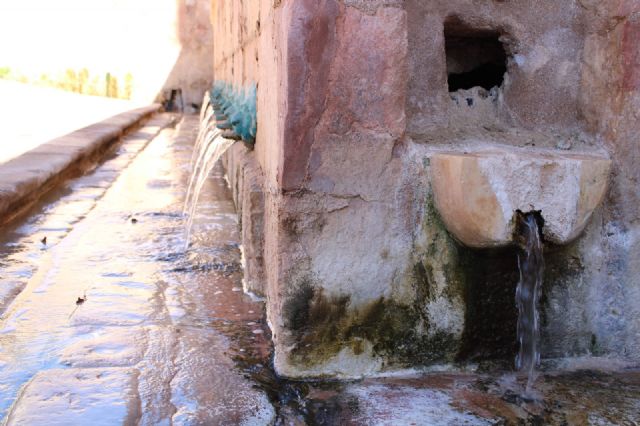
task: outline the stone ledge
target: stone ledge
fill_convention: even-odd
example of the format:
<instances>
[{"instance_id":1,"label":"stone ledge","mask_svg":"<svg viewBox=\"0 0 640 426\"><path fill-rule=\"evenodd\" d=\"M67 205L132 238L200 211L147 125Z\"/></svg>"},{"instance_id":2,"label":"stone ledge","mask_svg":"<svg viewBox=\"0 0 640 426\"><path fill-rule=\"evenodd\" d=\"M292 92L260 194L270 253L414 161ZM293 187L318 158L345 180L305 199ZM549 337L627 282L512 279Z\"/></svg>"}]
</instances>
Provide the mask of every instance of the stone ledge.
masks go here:
<instances>
[{"instance_id":1,"label":"stone ledge","mask_svg":"<svg viewBox=\"0 0 640 426\"><path fill-rule=\"evenodd\" d=\"M100 122L93 124L52 140L3 164L0 164L0 225L7 222L24 210L82 163L90 160L101 153L112 143L142 120L159 111L161 106L157 103L122 113Z\"/></svg>"},{"instance_id":2,"label":"stone ledge","mask_svg":"<svg viewBox=\"0 0 640 426\"><path fill-rule=\"evenodd\" d=\"M245 271L245 277L244 282L245 290L260 296L265 296L264 249L264 194L262 186L264 179L261 168L255 158L254 152L241 143L234 143L222 157L223 165L225 169L241 227L243 254L243 264Z\"/></svg>"}]
</instances>

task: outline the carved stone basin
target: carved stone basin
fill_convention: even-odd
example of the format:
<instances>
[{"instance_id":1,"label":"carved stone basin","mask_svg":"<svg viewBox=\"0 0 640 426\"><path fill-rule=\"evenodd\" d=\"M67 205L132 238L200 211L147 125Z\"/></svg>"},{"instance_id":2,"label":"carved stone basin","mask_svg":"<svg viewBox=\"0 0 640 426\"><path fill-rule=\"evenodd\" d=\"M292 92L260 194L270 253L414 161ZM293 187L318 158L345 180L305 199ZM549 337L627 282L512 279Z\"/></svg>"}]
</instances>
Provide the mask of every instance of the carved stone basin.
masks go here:
<instances>
[{"instance_id":1,"label":"carved stone basin","mask_svg":"<svg viewBox=\"0 0 640 426\"><path fill-rule=\"evenodd\" d=\"M472 152L457 152L437 153L431 157L431 172L435 204L448 230L462 243L471 247L492 247L508 245L513 241L514 211L540 210L545 222L543 232L546 240L559 244L565 244L576 238L584 228L593 212L603 198L607 185L611 162L605 156L548 151L500 148L494 148Z\"/></svg>"}]
</instances>

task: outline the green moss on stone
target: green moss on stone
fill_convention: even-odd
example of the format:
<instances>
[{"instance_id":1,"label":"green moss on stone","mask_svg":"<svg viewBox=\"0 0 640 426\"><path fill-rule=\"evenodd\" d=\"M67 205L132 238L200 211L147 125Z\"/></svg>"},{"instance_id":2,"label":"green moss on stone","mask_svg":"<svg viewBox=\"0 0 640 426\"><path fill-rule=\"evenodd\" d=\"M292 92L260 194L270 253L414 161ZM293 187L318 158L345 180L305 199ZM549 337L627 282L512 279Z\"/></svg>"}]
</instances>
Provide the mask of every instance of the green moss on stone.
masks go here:
<instances>
[{"instance_id":1,"label":"green moss on stone","mask_svg":"<svg viewBox=\"0 0 640 426\"><path fill-rule=\"evenodd\" d=\"M284 313L285 327L292 332L288 342L291 346L290 362L303 367L320 366L347 347L358 356L369 347L390 366L399 367L457 361L512 360L517 348L515 290L518 278L516 248L477 250L467 248L460 244L448 233L435 208L431 195L427 193L421 228L423 233L417 237L413 257L413 265L405 274L404 278L394 283L389 296L356 304L350 295L333 295L322 289L322 284L311 279L310 266L297 268L303 275L289 276L287 288L296 289L285 296ZM551 286L570 285L582 276L583 268L578 251L574 245L559 249L553 248L553 258L549 259L545 282L545 293ZM440 302L444 297L456 309L464 310L464 330L451 331L430 322L429 305L433 302ZM284 227L293 237L300 232L300 223L284 221ZM598 345L589 339L584 339L593 352L598 352Z\"/></svg>"},{"instance_id":2,"label":"green moss on stone","mask_svg":"<svg viewBox=\"0 0 640 426\"><path fill-rule=\"evenodd\" d=\"M294 363L310 367L327 361L348 346L357 355L363 353L365 340L373 345L373 353L393 364L404 366L451 360L457 344L454 337L445 333L438 333L431 335L417 333L418 325L425 320L422 314L416 307L400 304L389 299L380 298L356 308L350 308L350 296L325 296L323 289L313 289L307 284L300 287L299 291L286 302L284 311L293 334L295 345L291 353L291 359Z\"/></svg>"}]
</instances>

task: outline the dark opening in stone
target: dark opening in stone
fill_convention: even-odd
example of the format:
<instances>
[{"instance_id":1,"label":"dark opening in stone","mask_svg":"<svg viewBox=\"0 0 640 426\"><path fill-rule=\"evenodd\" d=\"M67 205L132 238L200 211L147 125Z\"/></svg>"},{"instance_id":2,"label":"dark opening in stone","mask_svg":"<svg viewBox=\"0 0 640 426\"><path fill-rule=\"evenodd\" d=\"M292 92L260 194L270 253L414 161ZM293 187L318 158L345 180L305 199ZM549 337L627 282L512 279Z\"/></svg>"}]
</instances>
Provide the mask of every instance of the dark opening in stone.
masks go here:
<instances>
[{"instance_id":1,"label":"dark opening in stone","mask_svg":"<svg viewBox=\"0 0 640 426\"><path fill-rule=\"evenodd\" d=\"M454 92L461 89L468 89L479 86L488 90L502 85L507 68L507 54L502 43L499 39L499 32L486 30L475 30L466 26L458 20L451 20L445 23L445 45L449 92Z\"/></svg>"},{"instance_id":2,"label":"dark opening in stone","mask_svg":"<svg viewBox=\"0 0 640 426\"><path fill-rule=\"evenodd\" d=\"M511 247L486 249L480 250L459 246L459 269L464 273L466 310L465 315L465 325L458 360L464 362L470 361L475 362L505 362L505 366L510 366L518 349L516 336L518 312L515 302L515 291L519 276L516 250Z\"/></svg>"}]
</instances>

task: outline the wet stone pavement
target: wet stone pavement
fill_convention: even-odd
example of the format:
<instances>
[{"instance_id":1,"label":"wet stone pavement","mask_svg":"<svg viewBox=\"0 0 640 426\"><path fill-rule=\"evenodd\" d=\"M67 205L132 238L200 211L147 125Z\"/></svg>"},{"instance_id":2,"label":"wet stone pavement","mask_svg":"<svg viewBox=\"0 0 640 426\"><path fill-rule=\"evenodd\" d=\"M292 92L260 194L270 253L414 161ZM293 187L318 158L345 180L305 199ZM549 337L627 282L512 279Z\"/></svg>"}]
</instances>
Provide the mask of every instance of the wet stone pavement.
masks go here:
<instances>
[{"instance_id":1,"label":"wet stone pavement","mask_svg":"<svg viewBox=\"0 0 640 426\"><path fill-rule=\"evenodd\" d=\"M232 202L221 169L216 167L202 193L189 249L185 251L182 206L189 175L189 165L198 119L189 115L148 142L154 126L166 125L171 116L159 116L126 138L111 159L47 197L26 217L2 231L0 259L0 415L6 425L105 425L128 424L155 425L315 424L334 425L486 425L493 424L640 425L640 373L636 370L605 374L586 369L561 373L545 372L536 383L540 400L534 401L518 396L523 380L507 372L408 372L400 376L349 382L292 382L277 378L270 368L270 344L263 303L243 293L238 226Z\"/></svg>"},{"instance_id":2,"label":"wet stone pavement","mask_svg":"<svg viewBox=\"0 0 640 426\"><path fill-rule=\"evenodd\" d=\"M265 395L234 366L233 355L247 350L231 343L251 342L253 351L266 348L263 306L242 293L237 221L221 170L216 170L203 194L192 246L184 252L182 206L196 124L192 120L164 130L146 146L145 134L129 136L120 148L118 154L89 174L68 184L53 201L41 204L31 216L4 234L1 277L3 288L10 289L5 296L6 309L0 322L0 411L8 424L105 424L269 424L275 412ZM9 305L10 297L22 288L22 292Z\"/></svg>"}]
</instances>

